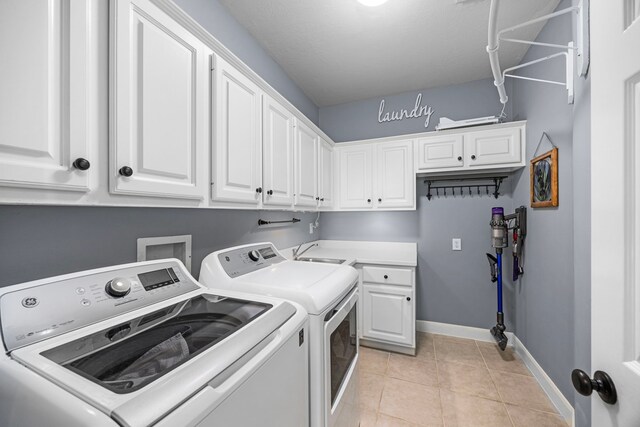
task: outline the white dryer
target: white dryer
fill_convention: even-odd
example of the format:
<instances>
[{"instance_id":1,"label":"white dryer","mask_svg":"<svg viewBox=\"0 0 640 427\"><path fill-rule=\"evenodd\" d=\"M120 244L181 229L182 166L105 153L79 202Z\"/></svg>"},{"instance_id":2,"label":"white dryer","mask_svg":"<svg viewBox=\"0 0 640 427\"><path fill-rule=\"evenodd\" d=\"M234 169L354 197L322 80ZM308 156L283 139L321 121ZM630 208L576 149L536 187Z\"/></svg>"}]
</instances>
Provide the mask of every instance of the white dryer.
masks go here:
<instances>
[{"instance_id":1,"label":"white dryer","mask_svg":"<svg viewBox=\"0 0 640 427\"><path fill-rule=\"evenodd\" d=\"M358 343L358 293L357 289L358 273L352 266L303 262L288 260L279 253L273 244L268 242L234 247L212 253L203 260L199 280L203 285L282 298L299 303L308 311L310 318L310 387L311 427L344 427L359 426L357 377Z\"/></svg>"},{"instance_id":2,"label":"white dryer","mask_svg":"<svg viewBox=\"0 0 640 427\"><path fill-rule=\"evenodd\" d=\"M244 426L298 427L308 425L308 315L300 305L275 298L230 291L211 290L198 284L178 260L161 260L110 267L0 288L0 321L5 352L0 357L0 425L13 427L148 426Z\"/></svg>"}]
</instances>

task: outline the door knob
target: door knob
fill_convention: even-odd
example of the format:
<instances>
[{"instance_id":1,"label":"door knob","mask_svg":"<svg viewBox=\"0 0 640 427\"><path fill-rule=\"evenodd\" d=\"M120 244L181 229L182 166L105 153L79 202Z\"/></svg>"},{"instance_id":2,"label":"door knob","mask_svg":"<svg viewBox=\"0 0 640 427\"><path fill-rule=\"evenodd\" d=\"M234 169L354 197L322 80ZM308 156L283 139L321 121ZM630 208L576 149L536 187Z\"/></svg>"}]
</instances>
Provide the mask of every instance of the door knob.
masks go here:
<instances>
[{"instance_id":1,"label":"door knob","mask_svg":"<svg viewBox=\"0 0 640 427\"><path fill-rule=\"evenodd\" d=\"M273 196L273 190L269 190L268 189L267 194L271 196L272 194Z\"/></svg>"},{"instance_id":2,"label":"door knob","mask_svg":"<svg viewBox=\"0 0 640 427\"><path fill-rule=\"evenodd\" d=\"M84 171L89 169L90 167L90 162L87 160L83 158L77 158L72 164L73 167L79 170Z\"/></svg>"},{"instance_id":3,"label":"door knob","mask_svg":"<svg viewBox=\"0 0 640 427\"><path fill-rule=\"evenodd\" d=\"M458 161L462 161L462 156L458 156L457 159Z\"/></svg>"},{"instance_id":4,"label":"door knob","mask_svg":"<svg viewBox=\"0 0 640 427\"><path fill-rule=\"evenodd\" d=\"M585 396L590 396L594 390L596 391L604 402L612 405L617 402L617 394L615 386L610 376L606 373L602 371L596 371L592 380L587 373L579 369L574 369L571 374L571 378L574 388L581 394Z\"/></svg>"},{"instance_id":5,"label":"door knob","mask_svg":"<svg viewBox=\"0 0 640 427\"><path fill-rule=\"evenodd\" d=\"M371 199L370 198L366 200L368 201L366 202L371 203Z\"/></svg>"},{"instance_id":6,"label":"door knob","mask_svg":"<svg viewBox=\"0 0 640 427\"><path fill-rule=\"evenodd\" d=\"M317 201L321 200L319 199L321 198L317 196L315 199Z\"/></svg>"},{"instance_id":7,"label":"door knob","mask_svg":"<svg viewBox=\"0 0 640 427\"><path fill-rule=\"evenodd\" d=\"M407 302L408 301L411 301L411 297L406 297Z\"/></svg>"},{"instance_id":8,"label":"door knob","mask_svg":"<svg viewBox=\"0 0 640 427\"><path fill-rule=\"evenodd\" d=\"M124 166L120 168L118 172L121 176L129 177L133 175L133 169L128 166Z\"/></svg>"},{"instance_id":9,"label":"door knob","mask_svg":"<svg viewBox=\"0 0 640 427\"><path fill-rule=\"evenodd\" d=\"M325 202L323 201L326 199L322 198L320 200L321 202Z\"/></svg>"},{"instance_id":10,"label":"door knob","mask_svg":"<svg viewBox=\"0 0 640 427\"><path fill-rule=\"evenodd\" d=\"M262 194L262 187L258 187L257 189L256 187L256 193L260 194L261 192Z\"/></svg>"},{"instance_id":11,"label":"door knob","mask_svg":"<svg viewBox=\"0 0 640 427\"><path fill-rule=\"evenodd\" d=\"M476 159L476 156L475 155L471 155L471 159L474 160Z\"/></svg>"},{"instance_id":12,"label":"door knob","mask_svg":"<svg viewBox=\"0 0 640 427\"><path fill-rule=\"evenodd\" d=\"M380 198L378 198L378 202L382 202L382 199Z\"/></svg>"}]
</instances>

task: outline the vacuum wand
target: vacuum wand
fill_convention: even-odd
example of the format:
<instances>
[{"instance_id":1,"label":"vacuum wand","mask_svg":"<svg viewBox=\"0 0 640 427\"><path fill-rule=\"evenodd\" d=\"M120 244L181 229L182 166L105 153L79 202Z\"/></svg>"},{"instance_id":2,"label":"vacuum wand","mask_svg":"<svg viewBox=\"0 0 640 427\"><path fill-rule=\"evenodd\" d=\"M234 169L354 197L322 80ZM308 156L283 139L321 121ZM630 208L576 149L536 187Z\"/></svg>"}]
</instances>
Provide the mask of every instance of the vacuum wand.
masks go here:
<instances>
[{"instance_id":1,"label":"vacuum wand","mask_svg":"<svg viewBox=\"0 0 640 427\"><path fill-rule=\"evenodd\" d=\"M508 339L505 334L503 303L503 275L502 271L503 263L502 261L503 249L508 246L510 227L513 231L513 281L517 280L520 275L524 273L520 263L522 259L522 248L526 234L526 207L520 206L513 214L505 216L503 207L496 207L492 208L492 215L490 223L491 231L491 244L495 251L496 255L486 254L491 268L491 282L497 282L497 324L489 330L494 337L499 347L504 351L507 345ZM510 221L515 221L515 226L509 227Z\"/></svg>"},{"instance_id":2,"label":"vacuum wand","mask_svg":"<svg viewBox=\"0 0 640 427\"><path fill-rule=\"evenodd\" d=\"M507 345L508 339L504 333L506 329L504 322L502 282L502 260L503 248L507 247L508 243L508 230L507 223L504 216L504 209L501 207L494 207L492 210L492 218L490 223L491 229L491 242L492 246L496 251L496 262L495 269L497 281L497 323L490 331L494 337L500 349L505 350Z\"/></svg>"}]
</instances>

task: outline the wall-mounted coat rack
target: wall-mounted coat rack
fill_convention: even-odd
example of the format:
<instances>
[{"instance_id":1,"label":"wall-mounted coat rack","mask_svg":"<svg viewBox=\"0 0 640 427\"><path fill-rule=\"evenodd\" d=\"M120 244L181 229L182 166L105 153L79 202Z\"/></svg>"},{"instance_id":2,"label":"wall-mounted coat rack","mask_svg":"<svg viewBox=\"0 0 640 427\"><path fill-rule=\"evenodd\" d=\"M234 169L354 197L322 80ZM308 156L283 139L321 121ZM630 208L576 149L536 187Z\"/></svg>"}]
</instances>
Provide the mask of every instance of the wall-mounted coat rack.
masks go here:
<instances>
[{"instance_id":1,"label":"wall-mounted coat rack","mask_svg":"<svg viewBox=\"0 0 640 427\"><path fill-rule=\"evenodd\" d=\"M500 194L499 190L506 176L497 176L493 177L460 178L454 179L427 179L423 181L427 186L427 192L426 196L428 200L432 199L434 195L432 191L435 190L435 196L440 197L441 193L445 197L449 195L456 196L456 190L458 190L458 194L462 196L467 195L471 196L475 194L479 196L484 194L488 195L492 195L497 199ZM446 182L452 182L457 184L448 185L434 185L434 183L443 183ZM459 184L457 183L465 182L465 184Z\"/></svg>"},{"instance_id":2,"label":"wall-mounted coat rack","mask_svg":"<svg viewBox=\"0 0 640 427\"><path fill-rule=\"evenodd\" d=\"M290 220L268 221L260 219L258 221L258 226L259 226L274 224L292 223L296 223L301 221L301 220L297 218L293 218Z\"/></svg>"},{"instance_id":3,"label":"wall-mounted coat rack","mask_svg":"<svg viewBox=\"0 0 640 427\"><path fill-rule=\"evenodd\" d=\"M588 19L587 15L588 5L588 0L580 0L577 5L545 15L505 29L498 31L497 26L498 9L500 0L492 0L490 7L487 50L494 79L494 83L499 93L500 101L503 105L507 103L508 99L504 85L506 77L564 86L567 91L568 103L572 105L574 96L574 73L576 68L574 54L577 56L577 76L585 75L588 67ZM546 43L502 37L506 34L527 26L548 20L567 14L577 14L577 30L576 41L571 41L566 45L562 44ZM500 66L499 57L500 42L505 42L541 46L561 50L556 53L508 68L502 71ZM566 62L566 78L564 82L541 79L512 74L513 71L560 57L564 57Z\"/></svg>"}]
</instances>

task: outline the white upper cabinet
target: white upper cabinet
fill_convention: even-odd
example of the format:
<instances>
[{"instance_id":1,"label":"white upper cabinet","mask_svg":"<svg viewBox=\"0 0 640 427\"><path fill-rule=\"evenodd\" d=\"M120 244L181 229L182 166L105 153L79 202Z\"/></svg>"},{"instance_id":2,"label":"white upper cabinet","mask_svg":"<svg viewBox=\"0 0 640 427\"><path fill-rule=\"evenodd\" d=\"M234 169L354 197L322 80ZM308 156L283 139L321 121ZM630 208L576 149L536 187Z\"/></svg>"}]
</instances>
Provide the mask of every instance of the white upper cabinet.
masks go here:
<instances>
[{"instance_id":1,"label":"white upper cabinet","mask_svg":"<svg viewBox=\"0 0 640 427\"><path fill-rule=\"evenodd\" d=\"M458 167L463 165L463 135L456 134L446 135L447 136L422 138L417 140L417 165L418 169L432 169Z\"/></svg>"},{"instance_id":2,"label":"white upper cabinet","mask_svg":"<svg viewBox=\"0 0 640 427\"><path fill-rule=\"evenodd\" d=\"M434 132L417 139L416 147L417 157L416 166L418 173L440 175L448 174L452 175L470 173L497 171L511 171L524 167L525 163L523 155L525 144L525 122L514 122L495 125L463 129L456 131L447 131L443 134Z\"/></svg>"},{"instance_id":3,"label":"white upper cabinet","mask_svg":"<svg viewBox=\"0 0 640 427\"><path fill-rule=\"evenodd\" d=\"M111 2L111 137L110 188L113 193L175 198L202 199L206 193L206 154L208 102L208 66L210 52L201 41L148 0L119 0Z\"/></svg>"},{"instance_id":4,"label":"white upper cabinet","mask_svg":"<svg viewBox=\"0 0 640 427\"><path fill-rule=\"evenodd\" d=\"M337 145L335 149L339 165L338 175L339 199L338 208L343 209L406 209L415 208L415 177L413 153L413 140L372 143L366 142L344 146Z\"/></svg>"},{"instance_id":5,"label":"white upper cabinet","mask_svg":"<svg viewBox=\"0 0 640 427\"><path fill-rule=\"evenodd\" d=\"M285 108L270 97L265 95L263 99L263 193L263 205L290 206L294 203L293 197L294 139L294 130L293 115Z\"/></svg>"},{"instance_id":6,"label":"white upper cabinet","mask_svg":"<svg viewBox=\"0 0 640 427\"><path fill-rule=\"evenodd\" d=\"M296 119L295 128L295 207L317 207L318 201L317 190L318 172L318 143L319 139L316 133L309 127L300 121Z\"/></svg>"},{"instance_id":7,"label":"white upper cabinet","mask_svg":"<svg viewBox=\"0 0 640 427\"><path fill-rule=\"evenodd\" d=\"M465 135L466 153L469 159L469 166L471 167L517 163L521 161L520 128L501 128L474 132L471 132Z\"/></svg>"},{"instance_id":8,"label":"white upper cabinet","mask_svg":"<svg viewBox=\"0 0 640 427\"><path fill-rule=\"evenodd\" d=\"M262 182L261 125L262 93L256 84L218 56L215 68L215 136L213 152L213 186L212 197L214 201L237 202L258 205L262 198Z\"/></svg>"},{"instance_id":9,"label":"white upper cabinet","mask_svg":"<svg viewBox=\"0 0 640 427\"><path fill-rule=\"evenodd\" d=\"M90 175L98 162L97 153L89 152L89 98L87 94L89 83L89 22L87 18L89 3L84 1L62 0L37 1L3 0L0 4L0 153L0 185L60 190L89 191Z\"/></svg>"},{"instance_id":10,"label":"white upper cabinet","mask_svg":"<svg viewBox=\"0 0 640 427\"><path fill-rule=\"evenodd\" d=\"M415 206L415 177L413 161L413 140L408 140L389 143L383 143L377 144L377 168L376 173L377 181L375 189L376 205L379 208L406 208Z\"/></svg>"},{"instance_id":11,"label":"white upper cabinet","mask_svg":"<svg viewBox=\"0 0 640 427\"><path fill-rule=\"evenodd\" d=\"M333 207L333 193L334 189L333 182L334 178L333 155L333 148L329 143L322 139L320 140L318 157L319 163L318 172L319 170L318 183L319 206L323 208L329 208Z\"/></svg>"},{"instance_id":12,"label":"white upper cabinet","mask_svg":"<svg viewBox=\"0 0 640 427\"><path fill-rule=\"evenodd\" d=\"M356 145L336 148L338 163L339 207L345 209L371 209L373 206L372 200L373 196L373 177L372 173L373 157L373 144Z\"/></svg>"}]
</instances>

